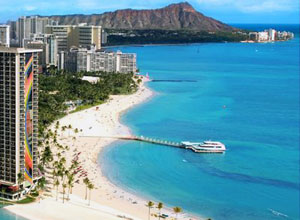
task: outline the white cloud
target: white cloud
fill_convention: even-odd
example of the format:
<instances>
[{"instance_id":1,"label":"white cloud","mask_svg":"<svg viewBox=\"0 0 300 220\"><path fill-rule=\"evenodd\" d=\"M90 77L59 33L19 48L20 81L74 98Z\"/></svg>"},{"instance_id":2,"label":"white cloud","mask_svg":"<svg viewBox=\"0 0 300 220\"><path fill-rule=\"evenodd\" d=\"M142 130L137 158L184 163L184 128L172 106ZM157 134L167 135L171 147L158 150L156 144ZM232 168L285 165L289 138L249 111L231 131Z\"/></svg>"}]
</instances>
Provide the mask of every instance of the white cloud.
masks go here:
<instances>
[{"instance_id":1,"label":"white cloud","mask_svg":"<svg viewBox=\"0 0 300 220\"><path fill-rule=\"evenodd\" d=\"M245 13L250 12L248 13L259 12L269 12L290 11L294 11L299 10L299 0L194 0L200 5L206 6L221 7L226 7L226 9L235 9Z\"/></svg>"},{"instance_id":2,"label":"white cloud","mask_svg":"<svg viewBox=\"0 0 300 220\"><path fill-rule=\"evenodd\" d=\"M23 8L27 11L33 11L37 9L37 7L31 6L26 6Z\"/></svg>"}]
</instances>

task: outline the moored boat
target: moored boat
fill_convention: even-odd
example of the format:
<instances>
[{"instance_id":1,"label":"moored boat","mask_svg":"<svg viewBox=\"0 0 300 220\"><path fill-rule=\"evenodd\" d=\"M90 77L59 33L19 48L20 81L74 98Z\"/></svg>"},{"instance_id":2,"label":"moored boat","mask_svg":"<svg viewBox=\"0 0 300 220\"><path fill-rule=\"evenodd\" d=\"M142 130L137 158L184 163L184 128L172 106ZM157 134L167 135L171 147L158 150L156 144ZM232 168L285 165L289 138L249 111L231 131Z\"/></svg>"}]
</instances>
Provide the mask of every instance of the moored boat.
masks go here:
<instances>
[{"instance_id":1,"label":"moored boat","mask_svg":"<svg viewBox=\"0 0 300 220\"><path fill-rule=\"evenodd\" d=\"M197 153L222 153L226 151L226 148L224 144L220 142L212 141L206 141L199 143L185 142L181 142L182 146L186 148L186 149L190 149Z\"/></svg>"}]
</instances>

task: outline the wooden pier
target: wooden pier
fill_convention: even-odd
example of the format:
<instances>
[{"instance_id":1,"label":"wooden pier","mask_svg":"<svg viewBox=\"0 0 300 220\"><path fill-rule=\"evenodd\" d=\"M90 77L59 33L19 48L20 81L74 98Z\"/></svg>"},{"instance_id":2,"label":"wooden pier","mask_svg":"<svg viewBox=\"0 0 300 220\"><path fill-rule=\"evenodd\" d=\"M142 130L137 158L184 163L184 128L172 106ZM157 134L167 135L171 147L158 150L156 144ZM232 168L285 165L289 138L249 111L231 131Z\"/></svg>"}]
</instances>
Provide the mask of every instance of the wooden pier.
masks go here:
<instances>
[{"instance_id":1,"label":"wooden pier","mask_svg":"<svg viewBox=\"0 0 300 220\"><path fill-rule=\"evenodd\" d=\"M224 153L223 151L219 151L217 150L213 151L201 150L196 149L190 146L185 146L184 144L177 142L168 141L159 139L152 138L141 136L83 136L85 137L104 138L109 138L123 140L127 140L144 142L153 144L162 145L166 146L173 147L190 150L196 153Z\"/></svg>"},{"instance_id":2,"label":"wooden pier","mask_svg":"<svg viewBox=\"0 0 300 220\"><path fill-rule=\"evenodd\" d=\"M120 137L117 139L126 140L132 140L144 142L155 144L168 146L173 147L181 148L185 148L181 143L168 141L164 140L157 139L145 137L143 136L129 136L127 137Z\"/></svg>"}]
</instances>

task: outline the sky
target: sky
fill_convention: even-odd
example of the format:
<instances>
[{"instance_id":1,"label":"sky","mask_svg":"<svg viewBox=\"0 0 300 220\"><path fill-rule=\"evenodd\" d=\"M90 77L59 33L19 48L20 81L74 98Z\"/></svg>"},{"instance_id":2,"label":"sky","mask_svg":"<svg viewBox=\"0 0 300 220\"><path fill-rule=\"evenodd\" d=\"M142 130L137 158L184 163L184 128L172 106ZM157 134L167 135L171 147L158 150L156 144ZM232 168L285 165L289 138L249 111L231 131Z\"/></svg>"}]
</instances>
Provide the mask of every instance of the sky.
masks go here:
<instances>
[{"instance_id":1,"label":"sky","mask_svg":"<svg viewBox=\"0 0 300 220\"><path fill-rule=\"evenodd\" d=\"M282 24L299 24L299 0L189 0L189 2L195 9L208 16L230 24L249 23ZM28 15L54 15L77 14L97 14L105 12L128 8L139 9L149 9L160 8L172 3L177 3L182 1L174 0L43 0L0 0L0 23L4 23L8 20L16 20L19 16Z\"/></svg>"}]
</instances>

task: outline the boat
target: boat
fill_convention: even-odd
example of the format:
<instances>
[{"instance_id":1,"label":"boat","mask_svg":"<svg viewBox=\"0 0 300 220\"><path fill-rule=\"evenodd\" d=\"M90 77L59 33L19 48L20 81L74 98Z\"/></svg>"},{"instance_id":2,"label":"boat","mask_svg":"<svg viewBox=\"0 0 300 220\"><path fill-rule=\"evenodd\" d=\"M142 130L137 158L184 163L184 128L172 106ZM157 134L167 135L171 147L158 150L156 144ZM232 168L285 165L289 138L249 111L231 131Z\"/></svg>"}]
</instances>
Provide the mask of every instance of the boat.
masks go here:
<instances>
[{"instance_id":1,"label":"boat","mask_svg":"<svg viewBox=\"0 0 300 220\"><path fill-rule=\"evenodd\" d=\"M222 153L226 151L226 148L224 144L220 142L214 141L205 141L198 143L194 143L186 141L185 142L181 142L181 144L184 148L189 149L197 153Z\"/></svg>"}]
</instances>

